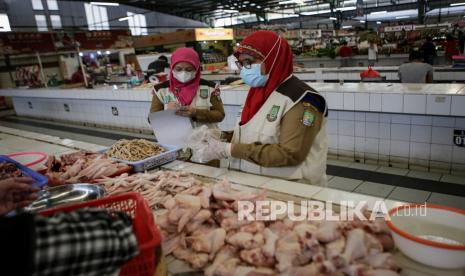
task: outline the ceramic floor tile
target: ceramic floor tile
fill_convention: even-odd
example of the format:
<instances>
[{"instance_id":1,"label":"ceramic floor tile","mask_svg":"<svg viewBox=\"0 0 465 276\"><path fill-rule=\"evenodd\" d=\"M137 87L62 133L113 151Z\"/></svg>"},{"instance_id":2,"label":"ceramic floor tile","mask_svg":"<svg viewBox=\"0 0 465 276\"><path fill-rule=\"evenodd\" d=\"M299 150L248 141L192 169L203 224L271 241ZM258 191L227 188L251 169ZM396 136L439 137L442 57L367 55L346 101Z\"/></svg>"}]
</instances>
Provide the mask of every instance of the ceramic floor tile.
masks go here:
<instances>
[{"instance_id":1,"label":"ceramic floor tile","mask_svg":"<svg viewBox=\"0 0 465 276\"><path fill-rule=\"evenodd\" d=\"M444 174L441 179L440 181L443 182L447 182L452 183L465 185L465 176L453 175Z\"/></svg>"},{"instance_id":2,"label":"ceramic floor tile","mask_svg":"<svg viewBox=\"0 0 465 276\"><path fill-rule=\"evenodd\" d=\"M379 167L378 165L368 164L354 162L354 163L350 165L350 168L364 170L372 171L376 171Z\"/></svg>"},{"instance_id":3,"label":"ceramic floor tile","mask_svg":"<svg viewBox=\"0 0 465 276\"><path fill-rule=\"evenodd\" d=\"M185 163L184 161L176 160L173 161L162 166L161 167L165 169L169 169L171 168L179 165Z\"/></svg>"},{"instance_id":4,"label":"ceramic floor tile","mask_svg":"<svg viewBox=\"0 0 465 276\"><path fill-rule=\"evenodd\" d=\"M258 187L261 186L267 182L271 180L271 178L258 175L249 174L235 171L229 171L220 178L225 178L230 181L235 183Z\"/></svg>"},{"instance_id":5,"label":"ceramic floor tile","mask_svg":"<svg viewBox=\"0 0 465 276\"><path fill-rule=\"evenodd\" d=\"M358 180L336 176L332 178L332 179L328 181L328 187L341 190L348 191L352 191L363 182L362 180Z\"/></svg>"},{"instance_id":6,"label":"ceramic floor tile","mask_svg":"<svg viewBox=\"0 0 465 276\"><path fill-rule=\"evenodd\" d=\"M415 203L424 203L428 198L431 193L432 192L420 190L401 187L396 187L388 197L388 199L398 200L403 201Z\"/></svg>"},{"instance_id":7,"label":"ceramic floor tile","mask_svg":"<svg viewBox=\"0 0 465 276\"><path fill-rule=\"evenodd\" d=\"M395 200L385 199L384 201L387 211L388 211L393 208L405 205L407 205L410 203L403 201L399 201Z\"/></svg>"},{"instance_id":8,"label":"ceramic floor tile","mask_svg":"<svg viewBox=\"0 0 465 276\"><path fill-rule=\"evenodd\" d=\"M223 175L227 172L227 168L219 168L203 165L198 164L194 164L186 168L186 171L199 175L213 178L217 178Z\"/></svg>"},{"instance_id":9,"label":"ceramic floor tile","mask_svg":"<svg viewBox=\"0 0 465 276\"><path fill-rule=\"evenodd\" d=\"M395 187L390 185L378 183L370 182L364 182L355 189L354 192L381 197L385 198L386 197L387 197Z\"/></svg>"},{"instance_id":10,"label":"ceramic floor tile","mask_svg":"<svg viewBox=\"0 0 465 276\"><path fill-rule=\"evenodd\" d=\"M375 206L377 201L383 201L383 198L365 195L349 192L328 188L324 188L312 197L313 199L322 201L327 202L331 202L338 205L346 205L344 206L350 205L354 206L360 203L360 202L364 202L367 206L370 211Z\"/></svg>"},{"instance_id":11,"label":"ceramic floor tile","mask_svg":"<svg viewBox=\"0 0 465 276\"><path fill-rule=\"evenodd\" d=\"M458 208L465 209L465 197L450 195L438 193L432 193L432 194L428 200L428 202L432 203L437 204L454 207Z\"/></svg>"},{"instance_id":12,"label":"ceramic floor tile","mask_svg":"<svg viewBox=\"0 0 465 276\"><path fill-rule=\"evenodd\" d=\"M417 171L408 171L410 172L406 175L409 177L417 178L422 179L438 181L441 178L442 174L438 173L427 172Z\"/></svg>"},{"instance_id":13,"label":"ceramic floor tile","mask_svg":"<svg viewBox=\"0 0 465 276\"><path fill-rule=\"evenodd\" d=\"M175 165L169 168L171 170L183 170L188 167L193 165L193 163L186 162L182 162L182 163Z\"/></svg>"},{"instance_id":14,"label":"ceramic floor tile","mask_svg":"<svg viewBox=\"0 0 465 276\"><path fill-rule=\"evenodd\" d=\"M331 165L344 167L348 167L353 163L355 162L342 161L340 160L328 159L327 162L328 165Z\"/></svg>"},{"instance_id":15,"label":"ceramic floor tile","mask_svg":"<svg viewBox=\"0 0 465 276\"><path fill-rule=\"evenodd\" d=\"M323 189L322 187L315 186L308 184L304 184L296 182L289 181L277 179L274 179L265 183L264 188L274 191L293 195L306 198L310 198L317 193Z\"/></svg>"},{"instance_id":16,"label":"ceramic floor tile","mask_svg":"<svg viewBox=\"0 0 465 276\"><path fill-rule=\"evenodd\" d=\"M405 176L410 171L407 169L398 168L390 167L381 167L376 170L378 172L390 174Z\"/></svg>"}]
</instances>

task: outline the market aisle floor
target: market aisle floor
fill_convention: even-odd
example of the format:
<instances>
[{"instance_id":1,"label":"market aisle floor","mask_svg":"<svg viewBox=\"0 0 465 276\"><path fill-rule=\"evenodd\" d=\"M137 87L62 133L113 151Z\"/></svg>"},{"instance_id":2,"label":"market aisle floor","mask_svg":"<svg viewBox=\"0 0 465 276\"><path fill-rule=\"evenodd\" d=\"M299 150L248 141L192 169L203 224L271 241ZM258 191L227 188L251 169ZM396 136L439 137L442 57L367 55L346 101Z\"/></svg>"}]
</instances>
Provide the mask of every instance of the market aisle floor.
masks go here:
<instances>
[{"instance_id":1,"label":"market aisle floor","mask_svg":"<svg viewBox=\"0 0 465 276\"><path fill-rule=\"evenodd\" d=\"M433 173L365 164L329 159L328 164L328 187L342 191L378 197L394 201L409 202L427 202L451 206L465 209L465 176ZM0 155L20 151L41 151L51 154L61 154L80 149L97 150L110 145L121 138L154 138L147 134L133 133L62 124L14 117L7 120L3 117L0 121ZM4 133L7 129L16 130L14 135ZM1 127L5 127L3 132Z\"/></svg>"}]
</instances>

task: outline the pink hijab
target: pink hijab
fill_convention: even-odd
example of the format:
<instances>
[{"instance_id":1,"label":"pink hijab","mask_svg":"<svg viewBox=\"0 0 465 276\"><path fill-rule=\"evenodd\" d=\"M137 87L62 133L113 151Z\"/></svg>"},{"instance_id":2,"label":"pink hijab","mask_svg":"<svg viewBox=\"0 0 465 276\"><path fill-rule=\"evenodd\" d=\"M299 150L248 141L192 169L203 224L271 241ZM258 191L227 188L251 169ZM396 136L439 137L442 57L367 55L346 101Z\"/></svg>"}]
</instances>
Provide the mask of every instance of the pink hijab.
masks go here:
<instances>
[{"instance_id":1,"label":"pink hijab","mask_svg":"<svg viewBox=\"0 0 465 276\"><path fill-rule=\"evenodd\" d=\"M171 59L171 63L169 83L169 87L172 92L177 98L182 105L190 105L198 90L200 83L200 64L199 57L196 51L190 48L178 48L172 55ZM196 70L196 75L194 79L186 83L183 83L177 80L173 75L173 70L175 65L180 62L187 62L194 66Z\"/></svg>"}]
</instances>

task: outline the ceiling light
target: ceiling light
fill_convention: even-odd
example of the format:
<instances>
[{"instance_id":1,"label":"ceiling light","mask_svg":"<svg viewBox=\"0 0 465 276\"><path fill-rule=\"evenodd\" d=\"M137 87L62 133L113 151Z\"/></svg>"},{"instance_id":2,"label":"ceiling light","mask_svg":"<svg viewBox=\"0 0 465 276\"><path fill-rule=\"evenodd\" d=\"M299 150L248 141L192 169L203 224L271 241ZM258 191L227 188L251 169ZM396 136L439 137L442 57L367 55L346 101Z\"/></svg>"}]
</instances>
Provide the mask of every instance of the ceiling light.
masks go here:
<instances>
[{"instance_id":1,"label":"ceiling light","mask_svg":"<svg viewBox=\"0 0 465 276\"><path fill-rule=\"evenodd\" d=\"M110 6L119 6L119 3L103 2L90 2L91 5L95 5Z\"/></svg>"},{"instance_id":2,"label":"ceiling light","mask_svg":"<svg viewBox=\"0 0 465 276\"><path fill-rule=\"evenodd\" d=\"M345 11L356 10L356 7L339 7L341 8L337 8L334 10L339 11Z\"/></svg>"},{"instance_id":3,"label":"ceiling light","mask_svg":"<svg viewBox=\"0 0 465 276\"><path fill-rule=\"evenodd\" d=\"M297 4L302 5L303 3L303 1L301 0L288 0L284 1L280 1L278 4L282 5L287 4Z\"/></svg>"},{"instance_id":4,"label":"ceiling light","mask_svg":"<svg viewBox=\"0 0 465 276\"><path fill-rule=\"evenodd\" d=\"M130 19L132 17L128 16L127 17L119 18L118 21L126 21Z\"/></svg>"},{"instance_id":5,"label":"ceiling light","mask_svg":"<svg viewBox=\"0 0 465 276\"><path fill-rule=\"evenodd\" d=\"M360 20L360 23L366 23L366 21L364 20Z\"/></svg>"},{"instance_id":6,"label":"ceiling light","mask_svg":"<svg viewBox=\"0 0 465 276\"><path fill-rule=\"evenodd\" d=\"M111 53L108 49L105 53L108 55L112 54Z\"/></svg>"},{"instance_id":7,"label":"ceiling light","mask_svg":"<svg viewBox=\"0 0 465 276\"><path fill-rule=\"evenodd\" d=\"M98 56L99 55L102 55L102 52L101 51L97 51Z\"/></svg>"},{"instance_id":8,"label":"ceiling light","mask_svg":"<svg viewBox=\"0 0 465 276\"><path fill-rule=\"evenodd\" d=\"M371 12L370 15L383 14L387 13L387 11L379 11L375 12Z\"/></svg>"},{"instance_id":9,"label":"ceiling light","mask_svg":"<svg viewBox=\"0 0 465 276\"><path fill-rule=\"evenodd\" d=\"M460 2L462 3L455 3L449 5L451 6L458 6L465 5L465 2Z\"/></svg>"},{"instance_id":10,"label":"ceiling light","mask_svg":"<svg viewBox=\"0 0 465 276\"><path fill-rule=\"evenodd\" d=\"M329 10L320 10L316 11L306 12L301 12L301 15L311 15L322 14L332 12Z\"/></svg>"},{"instance_id":11,"label":"ceiling light","mask_svg":"<svg viewBox=\"0 0 465 276\"><path fill-rule=\"evenodd\" d=\"M380 21L375 22L378 24L382 24L382 22Z\"/></svg>"},{"instance_id":12,"label":"ceiling light","mask_svg":"<svg viewBox=\"0 0 465 276\"><path fill-rule=\"evenodd\" d=\"M410 18L410 16L398 16L394 18L398 19L403 19Z\"/></svg>"},{"instance_id":13,"label":"ceiling light","mask_svg":"<svg viewBox=\"0 0 465 276\"><path fill-rule=\"evenodd\" d=\"M251 3L250 6L255 6L257 4L255 3Z\"/></svg>"},{"instance_id":14,"label":"ceiling light","mask_svg":"<svg viewBox=\"0 0 465 276\"><path fill-rule=\"evenodd\" d=\"M260 9L262 7L260 5L256 5L258 6L256 7Z\"/></svg>"},{"instance_id":15,"label":"ceiling light","mask_svg":"<svg viewBox=\"0 0 465 276\"><path fill-rule=\"evenodd\" d=\"M338 19L334 17L329 17L330 20L336 21Z\"/></svg>"},{"instance_id":16,"label":"ceiling light","mask_svg":"<svg viewBox=\"0 0 465 276\"><path fill-rule=\"evenodd\" d=\"M236 13L240 11L232 9L230 10L223 10L223 12L228 13Z\"/></svg>"},{"instance_id":17,"label":"ceiling light","mask_svg":"<svg viewBox=\"0 0 465 276\"><path fill-rule=\"evenodd\" d=\"M352 27L351 25L346 25L348 26L342 26L343 29L353 28Z\"/></svg>"}]
</instances>

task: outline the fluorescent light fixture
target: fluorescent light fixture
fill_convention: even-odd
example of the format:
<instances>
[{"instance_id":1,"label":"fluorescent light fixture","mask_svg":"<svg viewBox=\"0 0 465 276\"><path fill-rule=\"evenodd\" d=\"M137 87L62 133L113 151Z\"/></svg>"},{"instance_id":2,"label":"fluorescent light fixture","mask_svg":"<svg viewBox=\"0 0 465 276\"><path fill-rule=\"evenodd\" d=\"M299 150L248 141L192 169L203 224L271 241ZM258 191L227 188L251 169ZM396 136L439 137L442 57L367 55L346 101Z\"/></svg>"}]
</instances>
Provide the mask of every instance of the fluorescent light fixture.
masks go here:
<instances>
[{"instance_id":1,"label":"fluorescent light fixture","mask_svg":"<svg viewBox=\"0 0 465 276\"><path fill-rule=\"evenodd\" d=\"M347 26L342 26L343 29L353 28L352 27L351 25L345 25Z\"/></svg>"},{"instance_id":2,"label":"fluorescent light fixture","mask_svg":"<svg viewBox=\"0 0 465 276\"><path fill-rule=\"evenodd\" d=\"M387 11L379 11L375 12L371 12L370 15L383 14L387 13Z\"/></svg>"},{"instance_id":3,"label":"fluorescent light fixture","mask_svg":"<svg viewBox=\"0 0 465 276\"><path fill-rule=\"evenodd\" d=\"M336 21L338 19L334 17L329 17L330 20Z\"/></svg>"},{"instance_id":4,"label":"fluorescent light fixture","mask_svg":"<svg viewBox=\"0 0 465 276\"><path fill-rule=\"evenodd\" d=\"M101 51L97 51L98 56L99 55L102 55L102 52Z\"/></svg>"},{"instance_id":5,"label":"fluorescent light fixture","mask_svg":"<svg viewBox=\"0 0 465 276\"><path fill-rule=\"evenodd\" d=\"M301 12L301 15L311 15L322 14L332 12L329 9L327 10L322 10L307 12Z\"/></svg>"},{"instance_id":6,"label":"fluorescent light fixture","mask_svg":"<svg viewBox=\"0 0 465 276\"><path fill-rule=\"evenodd\" d=\"M112 54L111 53L108 49L105 53L108 55Z\"/></svg>"},{"instance_id":7,"label":"fluorescent light fixture","mask_svg":"<svg viewBox=\"0 0 465 276\"><path fill-rule=\"evenodd\" d=\"M108 6L119 6L119 3L105 2L90 2L91 5L95 5Z\"/></svg>"},{"instance_id":8,"label":"fluorescent light fixture","mask_svg":"<svg viewBox=\"0 0 465 276\"><path fill-rule=\"evenodd\" d=\"M79 56L82 57L84 54L81 52L79 52Z\"/></svg>"},{"instance_id":9,"label":"fluorescent light fixture","mask_svg":"<svg viewBox=\"0 0 465 276\"><path fill-rule=\"evenodd\" d=\"M293 0L288 0L286 1L282 1L278 2L279 5L292 4L297 4L302 2Z\"/></svg>"},{"instance_id":10,"label":"fluorescent light fixture","mask_svg":"<svg viewBox=\"0 0 465 276\"><path fill-rule=\"evenodd\" d=\"M360 20L360 23L366 23L366 21L364 20Z\"/></svg>"},{"instance_id":11,"label":"fluorescent light fixture","mask_svg":"<svg viewBox=\"0 0 465 276\"><path fill-rule=\"evenodd\" d=\"M119 18L118 21L126 21L130 19L132 17L128 16L127 17Z\"/></svg>"},{"instance_id":12,"label":"fluorescent light fixture","mask_svg":"<svg viewBox=\"0 0 465 276\"><path fill-rule=\"evenodd\" d=\"M394 18L398 19L403 19L410 18L410 16L398 16Z\"/></svg>"},{"instance_id":13,"label":"fluorescent light fixture","mask_svg":"<svg viewBox=\"0 0 465 276\"><path fill-rule=\"evenodd\" d=\"M451 6L458 6L465 5L465 2L460 2L462 3L453 3L449 5Z\"/></svg>"},{"instance_id":14,"label":"fluorescent light fixture","mask_svg":"<svg viewBox=\"0 0 465 276\"><path fill-rule=\"evenodd\" d=\"M341 8L337 8L334 10L339 11L345 11L356 10L356 7L339 7Z\"/></svg>"},{"instance_id":15,"label":"fluorescent light fixture","mask_svg":"<svg viewBox=\"0 0 465 276\"><path fill-rule=\"evenodd\" d=\"M381 21L377 21L376 24L382 24L382 22Z\"/></svg>"},{"instance_id":16,"label":"fluorescent light fixture","mask_svg":"<svg viewBox=\"0 0 465 276\"><path fill-rule=\"evenodd\" d=\"M231 9L229 10L223 10L223 12L228 13L236 13L240 12L237 10Z\"/></svg>"}]
</instances>

